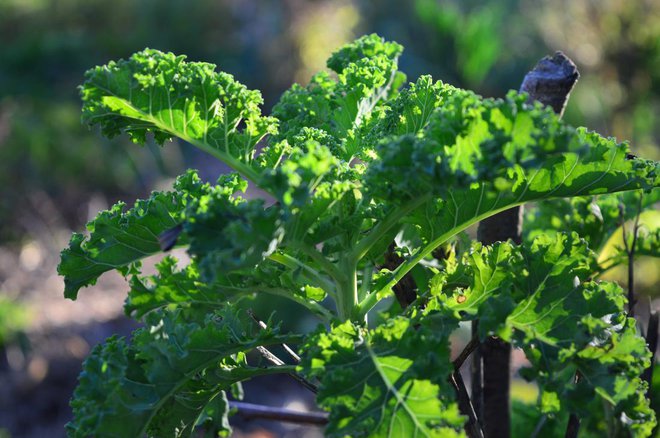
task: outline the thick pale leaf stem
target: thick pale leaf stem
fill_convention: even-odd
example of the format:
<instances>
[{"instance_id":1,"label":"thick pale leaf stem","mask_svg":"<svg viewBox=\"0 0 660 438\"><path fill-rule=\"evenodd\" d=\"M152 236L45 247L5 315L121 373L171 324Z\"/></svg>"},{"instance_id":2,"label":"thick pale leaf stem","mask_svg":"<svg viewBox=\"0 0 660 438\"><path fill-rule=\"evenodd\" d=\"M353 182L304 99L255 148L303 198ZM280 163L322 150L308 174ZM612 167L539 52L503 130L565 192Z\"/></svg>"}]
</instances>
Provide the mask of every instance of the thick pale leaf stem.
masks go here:
<instances>
[{"instance_id":1,"label":"thick pale leaf stem","mask_svg":"<svg viewBox=\"0 0 660 438\"><path fill-rule=\"evenodd\" d=\"M337 284L337 309L340 320L344 321L349 319L358 322L364 321L364 315L357 311L358 307L359 294L357 282L357 271L356 264L353 264L351 260L346 260L343 264L343 272L345 272L345 278Z\"/></svg>"},{"instance_id":2,"label":"thick pale leaf stem","mask_svg":"<svg viewBox=\"0 0 660 438\"><path fill-rule=\"evenodd\" d=\"M369 294L360 304L360 311L363 316L376 305L379 299L381 299L409 272L419 263L441 245L448 241L452 237L479 221L487 217L519 204L510 204L498 209L489 211L481 215L472 218L460 224L458 224L429 243L404 262L393 272L392 279L383 287L379 291Z\"/></svg>"},{"instance_id":3,"label":"thick pale leaf stem","mask_svg":"<svg viewBox=\"0 0 660 438\"><path fill-rule=\"evenodd\" d=\"M336 281L341 281L345 274L340 271L334 264L325 257L317 250L305 244L298 245L293 245L293 248L299 250L309 257L327 274Z\"/></svg>"},{"instance_id":4,"label":"thick pale leaf stem","mask_svg":"<svg viewBox=\"0 0 660 438\"><path fill-rule=\"evenodd\" d=\"M325 322L330 323L335 317L330 311L317 302L312 300L308 300L298 296L288 291L278 289L267 288L259 290L266 293L287 298L305 307Z\"/></svg>"},{"instance_id":5,"label":"thick pale leaf stem","mask_svg":"<svg viewBox=\"0 0 660 438\"><path fill-rule=\"evenodd\" d=\"M417 299L417 288L414 280L411 274L409 273L394 286L393 291L401 307L406 308ZM385 261L382 267L391 271L395 270L405 259L397 254L396 253L396 245L393 241L388 248L384 257Z\"/></svg>"},{"instance_id":6,"label":"thick pale leaf stem","mask_svg":"<svg viewBox=\"0 0 660 438\"><path fill-rule=\"evenodd\" d=\"M208 153L226 164L249 180L253 182L256 186L265 191L268 192L268 187L263 187L259 184L261 179L259 173L249 165L238 160L229 154L213 147L200 141L182 136L178 133L171 133L190 143L196 147Z\"/></svg>"},{"instance_id":7,"label":"thick pale leaf stem","mask_svg":"<svg viewBox=\"0 0 660 438\"><path fill-rule=\"evenodd\" d=\"M285 298L290 300L308 309L312 313L321 319L323 322L328 323L335 318L331 312L316 301L306 299L287 290L278 288L262 288L248 289L229 287L222 287L221 289L229 293L233 293L237 292L242 293L264 293Z\"/></svg>"},{"instance_id":8,"label":"thick pale leaf stem","mask_svg":"<svg viewBox=\"0 0 660 438\"><path fill-rule=\"evenodd\" d=\"M377 223L362 240L360 240L352 252L350 256L356 263L366 255L370 248L378 242L382 238L385 233L395 226L409 213L432 198L430 194L429 195L418 197L397 208L383 220Z\"/></svg>"},{"instance_id":9,"label":"thick pale leaf stem","mask_svg":"<svg viewBox=\"0 0 660 438\"><path fill-rule=\"evenodd\" d=\"M268 258L287 267L294 269L301 268L309 278L317 285L325 290L329 295L334 295L334 288L333 284L322 276L318 271L290 255L281 253L272 253Z\"/></svg>"}]
</instances>

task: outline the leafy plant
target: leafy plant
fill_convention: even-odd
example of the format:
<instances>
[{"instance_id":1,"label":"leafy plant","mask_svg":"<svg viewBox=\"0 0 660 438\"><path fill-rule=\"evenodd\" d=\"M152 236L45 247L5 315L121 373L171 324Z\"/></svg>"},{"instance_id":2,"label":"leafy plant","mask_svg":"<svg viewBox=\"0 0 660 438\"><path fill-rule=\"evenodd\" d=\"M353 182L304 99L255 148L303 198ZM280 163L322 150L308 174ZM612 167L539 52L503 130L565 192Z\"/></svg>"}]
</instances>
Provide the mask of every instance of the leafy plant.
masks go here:
<instances>
[{"instance_id":1,"label":"leafy plant","mask_svg":"<svg viewBox=\"0 0 660 438\"><path fill-rule=\"evenodd\" d=\"M464 436L465 412L460 412L451 378L460 364L451 358L450 337L462 322L479 319L479 338L496 335L524 351L530 363L520 374L539 385L538 409L549 423L570 413L594 421L586 426L620 428L636 436L648 436L656 423L640 375L650 362L650 353L625 308L626 296L616 284L592 280L600 268L592 248L600 244L600 231L584 230L587 218L566 228L545 214L546 200L628 191L649 192L659 185L658 163L631 156L626 144L566 125L549 109L525 103L526 97L512 92L503 99L487 99L424 76L402 89L405 78L396 65L403 47L370 34L340 49L327 61L331 72L319 72L307 86L294 85L266 117L260 112L261 96L210 64L185 61L185 57L147 49L128 58L89 70L82 88L84 122L99 126L106 137L125 134L141 145L150 133L160 145L176 137L209 153L235 170L213 184L203 183L192 170L178 178L171 192L156 192L130 209L120 203L88 223L89 235L74 234L59 267L70 299L105 272L116 268L131 280L125 311L145 324L130 339L112 338L95 349L85 363L72 403L75 418L67 427L70 436L190 436L197 427L211 434L229 432L227 396L239 382L263 374L292 373L317 392L318 404L330 412L326 432L329 436ZM470 241L464 231L486 217L527 202L541 203L530 217L533 230L556 229L554 233L531 233L522 245L503 241L487 247ZM274 314L266 324L258 324L244 309L246 300L273 295L287 298L307 309L320 323L313 333L284 333ZM269 345L297 346L302 361L264 366L249 352L256 350L267 356ZM140 260L173 247L186 246L191 259L185 267L169 255L161 259L155 275L142 274ZM412 282L416 298L405 309L392 297L402 281ZM268 194L267 201L244 194L251 186Z\"/></svg>"}]
</instances>

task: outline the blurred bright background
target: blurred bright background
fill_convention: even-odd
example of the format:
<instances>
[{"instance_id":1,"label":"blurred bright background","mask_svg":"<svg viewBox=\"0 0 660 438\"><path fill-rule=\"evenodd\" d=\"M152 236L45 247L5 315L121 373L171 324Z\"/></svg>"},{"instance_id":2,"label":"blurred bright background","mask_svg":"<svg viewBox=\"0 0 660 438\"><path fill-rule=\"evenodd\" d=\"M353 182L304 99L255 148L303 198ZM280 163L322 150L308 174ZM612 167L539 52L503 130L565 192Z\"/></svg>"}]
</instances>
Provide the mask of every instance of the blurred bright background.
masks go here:
<instances>
[{"instance_id":1,"label":"blurred bright background","mask_svg":"<svg viewBox=\"0 0 660 438\"><path fill-rule=\"evenodd\" d=\"M0 0L0 437L59 437L69 416L68 401L83 359L94 344L115 332L127 334L134 326L122 318L122 306L127 286L119 276L107 275L98 285L81 292L81 299L75 303L62 298L63 282L56 274L59 252L67 243L72 230L82 230L86 221L121 198L129 203L157 188L167 187L175 176L188 167L196 167L212 181L220 170L190 148L176 142L161 149L154 144L140 149L123 138L107 140L81 124L78 87L86 69L149 47L187 55L191 60L212 62L264 96L266 113L292 82L306 83L312 74L325 67L325 60L334 49L362 34L375 32L406 47L399 64L412 82L422 73L491 97L504 96L509 89L517 89L526 72L542 57L560 49L576 62L582 76L569 102L564 119L607 135L630 140L634 154L660 159L660 3L656 0L536 0L465 1L455 0L279 0ZM245 428L253 436L299 436L295 430L283 429L267 432L258 425Z\"/></svg>"}]
</instances>

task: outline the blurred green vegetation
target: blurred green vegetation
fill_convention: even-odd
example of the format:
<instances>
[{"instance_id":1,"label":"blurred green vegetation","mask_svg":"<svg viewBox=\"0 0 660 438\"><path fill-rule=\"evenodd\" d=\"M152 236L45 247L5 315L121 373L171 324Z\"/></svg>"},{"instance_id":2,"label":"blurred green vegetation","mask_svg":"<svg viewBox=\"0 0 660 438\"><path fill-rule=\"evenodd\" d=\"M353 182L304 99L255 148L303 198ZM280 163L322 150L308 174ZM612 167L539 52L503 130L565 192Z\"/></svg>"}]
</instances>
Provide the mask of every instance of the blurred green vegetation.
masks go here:
<instances>
[{"instance_id":1,"label":"blurred green vegetation","mask_svg":"<svg viewBox=\"0 0 660 438\"><path fill-rule=\"evenodd\" d=\"M5 297L0 297L0 347L1 347L10 342L28 326L29 322L29 316L27 310L15 301Z\"/></svg>"}]
</instances>

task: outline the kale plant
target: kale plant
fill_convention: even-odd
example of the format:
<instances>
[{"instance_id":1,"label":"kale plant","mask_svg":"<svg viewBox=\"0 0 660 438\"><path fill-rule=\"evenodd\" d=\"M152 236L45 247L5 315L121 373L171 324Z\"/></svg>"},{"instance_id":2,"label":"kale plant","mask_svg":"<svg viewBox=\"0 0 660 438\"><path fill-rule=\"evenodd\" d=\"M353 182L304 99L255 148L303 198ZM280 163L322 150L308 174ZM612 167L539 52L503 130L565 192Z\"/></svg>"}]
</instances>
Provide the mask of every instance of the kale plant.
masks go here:
<instances>
[{"instance_id":1,"label":"kale plant","mask_svg":"<svg viewBox=\"0 0 660 438\"><path fill-rule=\"evenodd\" d=\"M74 234L58 268L65 281L65 296L71 299L109 270L119 270L130 283L124 311L144 325L129 338L111 337L88 356L71 404L75 419L66 427L70 436L160 437L228 434L231 397L239 383L260 375L292 374L317 393L318 406L327 411L327 436L464 436L467 414L458 407L455 374L468 350L453 358L450 339L461 322L479 321L476 341L495 335L523 351L529 362L520 375L538 385L537 418L525 428L552 435L570 413L582 417L585 431L611 431L649 437L656 423L641 375L650 363L650 352L626 308L627 296L618 285L597 278L616 258L599 263L598 254L606 236L621 226L618 191L650 208L658 198L659 164L630 155L628 145L564 123L548 107L527 104L525 95L512 92L502 99L487 99L425 76L404 87L405 76L396 66L403 47L371 34L339 49L307 86L292 85L266 117L261 112L262 97L213 65L150 49L88 71L82 90L84 123L99 126L104 136L128 135L136 144L144 144L149 134L161 145L178 138L228 165L234 172L220 176L215 184L204 183L192 169L179 177L170 191L156 192L129 208L121 202L88 223L88 234ZM465 231L485 218L531 201L539 207L528 211L524 242L502 241L489 246L471 241ZM246 310L245 300L279 296L299 304L319 321L318 329L310 333L285 333L276 314L260 325ZM141 273L141 260L174 247L186 247L191 260L185 265L164 254L153 276ZM274 360L265 367L257 353L282 344L298 351L301 360ZM640 253L658 255L658 229L639 237ZM267 193L267 200L243 195L249 186ZM407 303L397 292L404 281L414 293ZM638 212L629 207L626 220Z\"/></svg>"}]
</instances>

